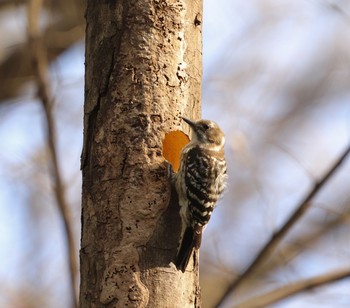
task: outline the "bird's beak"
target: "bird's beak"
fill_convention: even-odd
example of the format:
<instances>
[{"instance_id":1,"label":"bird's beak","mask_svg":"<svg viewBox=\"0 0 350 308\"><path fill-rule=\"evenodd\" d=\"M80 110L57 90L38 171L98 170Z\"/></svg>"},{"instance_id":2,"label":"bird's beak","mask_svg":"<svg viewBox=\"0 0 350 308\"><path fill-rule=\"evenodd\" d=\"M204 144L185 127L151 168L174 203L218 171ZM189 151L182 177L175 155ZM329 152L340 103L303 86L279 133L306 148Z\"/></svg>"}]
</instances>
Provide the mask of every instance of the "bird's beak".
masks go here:
<instances>
[{"instance_id":1,"label":"bird's beak","mask_svg":"<svg viewBox=\"0 0 350 308\"><path fill-rule=\"evenodd\" d=\"M180 116L180 118L181 118L194 129L195 129L196 125L196 123L192 121L187 118Z\"/></svg>"}]
</instances>

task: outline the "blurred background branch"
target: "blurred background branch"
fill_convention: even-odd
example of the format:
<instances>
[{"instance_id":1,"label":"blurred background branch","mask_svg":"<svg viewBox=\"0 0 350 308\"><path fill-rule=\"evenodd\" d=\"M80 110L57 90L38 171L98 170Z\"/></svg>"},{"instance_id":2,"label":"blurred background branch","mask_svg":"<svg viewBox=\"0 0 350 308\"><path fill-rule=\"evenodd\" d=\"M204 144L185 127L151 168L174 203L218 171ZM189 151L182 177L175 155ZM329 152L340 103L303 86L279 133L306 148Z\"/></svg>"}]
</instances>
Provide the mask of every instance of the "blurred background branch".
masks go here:
<instances>
[{"instance_id":1,"label":"blurred background branch","mask_svg":"<svg viewBox=\"0 0 350 308\"><path fill-rule=\"evenodd\" d=\"M274 303L280 300L288 297L300 292L304 292L316 287L317 287L339 280L350 277L350 269L343 269L331 273L316 277L300 281L284 286L272 291L250 299L246 301L234 306L234 308L256 308L265 307Z\"/></svg>"},{"instance_id":2,"label":"blurred background branch","mask_svg":"<svg viewBox=\"0 0 350 308\"><path fill-rule=\"evenodd\" d=\"M30 0L28 6L28 44L30 48L29 52L38 89L38 97L41 102L44 111L46 126L46 135L48 147L50 155L50 161L52 178L54 183L54 191L58 208L64 225L64 229L67 245L68 264L70 269L71 293L73 303L71 307L78 307L77 290L77 278L78 271L77 258L75 248L73 230L71 226L72 223L69 212L69 208L66 200L56 147L55 127L54 118L52 112L53 103L49 89L47 56L46 48L42 41L39 25L43 4L43 0Z\"/></svg>"},{"instance_id":3,"label":"blurred background branch","mask_svg":"<svg viewBox=\"0 0 350 308\"><path fill-rule=\"evenodd\" d=\"M347 157L350 152L350 144L340 156L338 160L332 165L328 171L319 181L314 184L314 186L301 203L297 207L295 211L280 229L275 232L269 241L258 254L254 260L248 268L234 281L229 285L221 298L216 306L220 306L230 294L232 292L244 282L249 276L253 274L257 267L258 267L269 258L271 257L273 252L283 239L289 230L299 221L302 216L308 209L312 205L311 201L316 194L318 193Z\"/></svg>"},{"instance_id":4,"label":"blurred background branch","mask_svg":"<svg viewBox=\"0 0 350 308\"><path fill-rule=\"evenodd\" d=\"M45 47L48 61L51 63L57 59L62 53L79 41L83 39L85 23L83 16L83 12L85 8L85 0L71 1L65 0L63 1L43 1L43 7L40 19L40 36L42 43ZM4 58L0 63L0 104L6 102L5 100L13 99L21 95L25 86L36 78L31 61L31 55L27 52L30 48L29 41L24 40L9 47L4 54ZM15 5L18 5L21 10L29 1L8 1L7 6L2 8L2 14L12 15ZM42 25L42 21L46 19L51 20L44 28Z\"/></svg>"}]
</instances>

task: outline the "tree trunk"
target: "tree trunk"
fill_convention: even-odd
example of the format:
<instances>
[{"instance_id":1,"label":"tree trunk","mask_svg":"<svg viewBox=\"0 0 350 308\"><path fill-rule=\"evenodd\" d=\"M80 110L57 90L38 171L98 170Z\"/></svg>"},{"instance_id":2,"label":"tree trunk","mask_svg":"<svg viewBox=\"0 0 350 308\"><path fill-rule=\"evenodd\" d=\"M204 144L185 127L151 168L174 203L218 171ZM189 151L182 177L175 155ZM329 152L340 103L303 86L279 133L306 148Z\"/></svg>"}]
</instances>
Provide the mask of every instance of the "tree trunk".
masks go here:
<instances>
[{"instance_id":1,"label":"tree trunk","mask_svg":"<svg viewBox=\"0 0 350 308\"><path fill-rule=\"evenodd\" d=\"M82 217L80 307L200 307L200 298L198 280L198 255L185 273L176 270L172 262L176 254L179 239L180 223L178 204L171 188L169 165L162 155L162 143L167 132L181 129L180 115L197 119L200 114L201 88L201 24L202 4L200 0L152 0L94 1L88 0L87 10L84 140L82 159L83 182Z\"/></svg>"}]
</instances>

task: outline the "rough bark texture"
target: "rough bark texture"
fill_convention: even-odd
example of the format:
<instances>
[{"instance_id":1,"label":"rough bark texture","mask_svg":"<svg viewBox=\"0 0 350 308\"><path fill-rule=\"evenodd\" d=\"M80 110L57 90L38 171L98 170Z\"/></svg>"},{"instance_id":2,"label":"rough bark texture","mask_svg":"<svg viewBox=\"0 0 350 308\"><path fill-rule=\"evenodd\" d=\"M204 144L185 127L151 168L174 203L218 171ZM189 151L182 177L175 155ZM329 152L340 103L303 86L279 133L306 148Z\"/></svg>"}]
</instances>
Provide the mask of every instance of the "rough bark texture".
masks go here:
<instances>
[{"instance_id":1,"label":"rough bark texture","mask_svg":"<svg viewBox=\"0 0 350 308\"><path fill-rule=\"evenodd\" d=\"M81 269L80 307L200 307L200 298L198 282L198 255L194 258L185 274L177 271L172 263L177 249L180 226L176 196L172 197L168 164L162 156L162 142L166 133L181 128L180 114L192 118L198 118L200 113L201 87L201 23L202 1L184 0L152 0L96 1L89 0L87 5L85 112L84 127L84 147L82 157L83 183L82 210Z\"/></svg>"}]
</instances>

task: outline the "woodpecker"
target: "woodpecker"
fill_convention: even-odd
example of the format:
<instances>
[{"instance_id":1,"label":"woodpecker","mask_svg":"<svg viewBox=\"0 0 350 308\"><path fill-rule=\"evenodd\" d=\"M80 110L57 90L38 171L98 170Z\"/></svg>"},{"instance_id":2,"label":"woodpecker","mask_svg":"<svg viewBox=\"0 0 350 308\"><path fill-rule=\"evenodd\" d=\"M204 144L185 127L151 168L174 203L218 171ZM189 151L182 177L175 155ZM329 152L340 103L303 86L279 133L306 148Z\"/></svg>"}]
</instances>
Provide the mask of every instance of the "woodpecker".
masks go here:
<instances>
[{"instance_id":1,"label":"woodpecker","mask_svg":"<svg viewBox=\"0 0 350 308\"><path fill-rule=\"evenodd\" d=\"M218 200L224 189L226 181L226 164L224 152L224 147L225 139L224 134L220 128L215 122L207 120L200 120L195 122L183 117L180 117L191 127L192 133L191 141L184 148L181 153L180 164L178 172L175 176L175 185L178 195L180 207L180 214L182 222L181 240L175 263L176 267L183 272L185 271L193 251L199 249L201 244L202 234L209 220Z\"/></svg>"}]
</instances>

